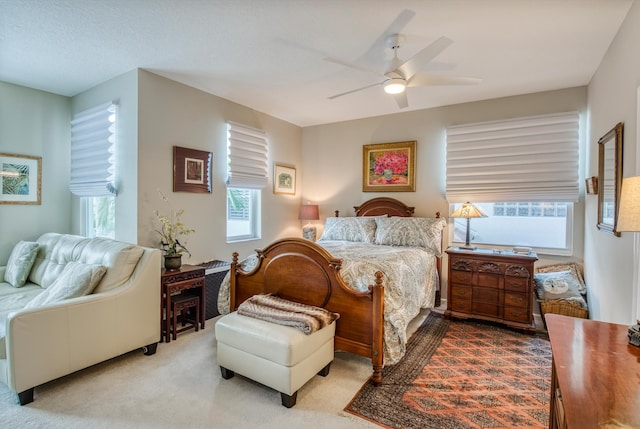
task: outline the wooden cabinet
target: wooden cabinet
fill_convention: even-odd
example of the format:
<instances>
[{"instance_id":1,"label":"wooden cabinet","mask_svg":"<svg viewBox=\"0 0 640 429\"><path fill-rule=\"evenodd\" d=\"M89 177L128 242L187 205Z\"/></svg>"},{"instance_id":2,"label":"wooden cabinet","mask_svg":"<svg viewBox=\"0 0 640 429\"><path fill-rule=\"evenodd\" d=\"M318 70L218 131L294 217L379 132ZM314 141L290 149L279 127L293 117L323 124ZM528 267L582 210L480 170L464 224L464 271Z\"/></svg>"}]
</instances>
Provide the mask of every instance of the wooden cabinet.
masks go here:
<instances>
[{"instance_id":1,"label":"wooden cabinet","mask_svg":"<svg viewBox=\"0 0 640 429\"><path fill-rule=\"evenodd\" d=\"M558 428L581 429L598 428L640 428L640 348L629 344L627 335L628 326L547 313L545 317L551 345L553 360L551 386L550 415L549 427L553 429Z\"/></svg>"},{"instance_id":2,"label":"wooden cabinet","mask_svg":"<svg viewBox=\"0 0 640 429\"><path fill-rule=\"evenodd\" d=\"M446 317L473 318L499 322L513 327L533 332L536 328L533 319L533 284L534 264L537 259L536 254L532 252L527 255L517 254L510 251L497 252L491 249L482 249L468 250L460 248L451 248L446 251L449 260L447 300L447 309L445 313Z\"/></svg>"}]
</instances>

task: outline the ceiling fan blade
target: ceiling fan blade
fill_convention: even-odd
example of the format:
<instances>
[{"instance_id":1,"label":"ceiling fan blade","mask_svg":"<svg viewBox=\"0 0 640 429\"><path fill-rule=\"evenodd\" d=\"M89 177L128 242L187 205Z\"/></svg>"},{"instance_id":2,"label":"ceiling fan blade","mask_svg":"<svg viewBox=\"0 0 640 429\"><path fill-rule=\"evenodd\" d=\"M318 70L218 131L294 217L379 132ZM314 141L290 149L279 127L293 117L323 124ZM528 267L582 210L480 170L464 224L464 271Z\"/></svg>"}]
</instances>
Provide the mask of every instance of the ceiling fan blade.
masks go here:
<instances>
[{"instance_id":1,"label":"ceiling fan blade","mask_svg":"<svg viewBox=\"0 0 640 429\"><path fill-rule=\"evenodd\" d=\"M452 76L429 74L416 74L408 81L407 86L411 87L424 86L453 85L470 85L482 83L482 79L469 77Z\"/></svg>"},{"instance_id":2,"label":"ceiling fan blade","mask_svg":"<svg viewBox=\"0 0 640 429\"><path fill-rule=\"evenodd\" d=\"M441 37L406 61L398 67L394 71L402 75L407 80L414 76L418 71L439 54L454 42L445 36Z\"/></svg>"},{"instance_id":3,"label":"ceiling fan blade","mask_svg":"<svg viewBox=\"0 0 640 429\"><path fill-rule=\"evenodd\" d=\"M401 33L404 28L416 14L414 11L405 8L394 20L381 34L370 47L358 60L367 64L372 63L374 64L384 59L384 49L386 46L386 40L388 35Z\"/></svg>"},{"instance_id":4,"label":"ceiling fan blade","mask_svg":"<svg viewBox=\"0 0 640 429\"><path fill-rule=\"evenodd\" d=\"M408 100L407 95L405 90L401 93L393 95L394 98L397 104L400 109L407 108L408 106Z\"/></svg>"},{"instance_id":5,"label":"ceiling fan blade","mask_svg":"<svg viewBox=\"0 0 640 429\"><path fill-rule=\"evenodd\" d=\"M337 64L356 70L368 73L373 74L379 77L384 77L384 74L375 71L359 65L349 62L335 58L329 57L325 57L324 60L330 62Z\"/></svg>"},{"instance_id":6,"label":"ceiling fan blade","mask_svg":"<svg viewBox=\"0 0 640 429\"><path fill-rule=\"evenodd\" d=\"M382 84L380 82L372 84L362 87L352 90L338 94L328 97L329 99L333 99L346 95L353 93L379 85Z\"/></svg>"}]
</instances>

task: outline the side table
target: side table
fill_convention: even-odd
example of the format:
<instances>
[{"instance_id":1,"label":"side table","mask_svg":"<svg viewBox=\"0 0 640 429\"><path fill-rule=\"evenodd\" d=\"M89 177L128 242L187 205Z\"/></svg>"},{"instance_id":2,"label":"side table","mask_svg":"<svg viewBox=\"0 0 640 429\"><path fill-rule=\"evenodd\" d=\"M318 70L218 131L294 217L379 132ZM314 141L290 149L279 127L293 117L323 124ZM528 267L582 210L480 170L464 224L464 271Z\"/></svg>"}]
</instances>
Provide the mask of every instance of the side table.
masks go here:
<instances>
[{"instance_id":1,"label":"side table","mask_svg":"<svg viewBox=\"0 0 640 429\"><path fill-rule=\"evenodd\" d=\"M171 341L170 330L171 321L169 316L171 301L171 295L187 290L198 295L200 299L200 315L204 315L206 310L205 270L203 267L188 265L182 265L179 269L173 270L168 270L162 267L161 280L161 337L161 341L164 339L167 343ZM205 329L205 318L200 316L200 328Z\"/></svg>"}]
</instances>

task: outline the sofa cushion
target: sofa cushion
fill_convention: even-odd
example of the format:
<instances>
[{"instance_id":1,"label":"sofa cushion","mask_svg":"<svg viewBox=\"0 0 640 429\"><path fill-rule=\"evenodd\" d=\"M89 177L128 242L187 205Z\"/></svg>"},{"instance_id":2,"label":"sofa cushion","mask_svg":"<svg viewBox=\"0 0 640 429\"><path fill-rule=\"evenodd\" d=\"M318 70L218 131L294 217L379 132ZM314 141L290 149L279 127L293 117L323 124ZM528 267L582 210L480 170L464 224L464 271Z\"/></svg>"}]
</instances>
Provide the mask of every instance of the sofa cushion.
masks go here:
<instances>
[{"instance_id":1,"label":"sofa cushion","mask_svg":"<svg viewBox=\"0 0 640 429\"><path fill-rule=\"evenodd\" d=\"M10 313L23 309L27 302L44 291L41 287L32 283L28 283L24 286L20 288L15 288L5 282L0 282L0 359L6 359L5 335L7 318Z\"/></svg>"},{"instance_id":2,"label":"sofa cushion","mask_svg":"<svg viewBox=\"0 0 640 429\"><path fill-rule=\"evenodd\" d=\"M78 256L76 260L84 263L101 265L107 267L108 269L102 280L95 289L95 293L105 292L123 284L130 278L138 263L144 251L142 247L127 243L104 238L93 238L86 243L82 250L82 254Z\"/></svg>"},{"instance_id":3,"label":"sofa cushion","mask_svg":"<svg viewBox=\"0 0 640 429\"><path fill-rule=\"evenodd\" d=\"M55 233L45 233L36 240L39 244L37 255L33 267L29 276L29 281L42 287L47 288L59 277L67 263L74 260L74 249L81 248L90 240L85 237Z\"/></svg>"},{"instance_id":4,"label":"sofa cushion","mask_svg":"<svg viewBox=\"0 0 640 429\"><path fill-rule=\"evenodd\" d=\"M17 288L24 286L35 260L39 246L37 242L20 241L14 246L7 263L4 276L4 281Z\"/></svg>"},{"instance_id":5,"label":"sofa cushion","mask_svg":"<svg viewBox=\"0 0 640 429\"><path fill-rule=\"evenodd\" d=\"M78 262L72 261L67 264L59 277L46 289L27 303L24 308L32 308L60 301L66 299L83 296L91 293L105 274L107 270L104 266L92 264L85 264Z\"/></svg>"}]
</instances>

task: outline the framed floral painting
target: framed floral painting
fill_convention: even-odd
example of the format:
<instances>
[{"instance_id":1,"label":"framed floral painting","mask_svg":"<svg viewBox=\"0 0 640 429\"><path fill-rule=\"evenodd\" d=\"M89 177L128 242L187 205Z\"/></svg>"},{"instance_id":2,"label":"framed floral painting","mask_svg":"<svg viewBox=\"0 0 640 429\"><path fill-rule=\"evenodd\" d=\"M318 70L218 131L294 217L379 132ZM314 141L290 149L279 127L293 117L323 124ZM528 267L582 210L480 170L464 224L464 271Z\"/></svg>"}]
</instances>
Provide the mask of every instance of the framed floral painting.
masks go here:
<instances>
[{"instance_id":1,"label":"framed floral painting","mask_svg":"<svg viewBox=\"0 0 640 429\"><path fill-rule=\"evenodd\" d=\"M363 145L363 192L400 192L415 191L415 169L416 141L377 144Z\"/></svg>"}]
</instances>

